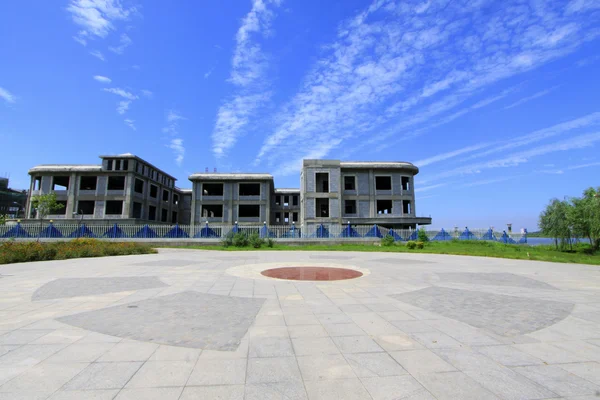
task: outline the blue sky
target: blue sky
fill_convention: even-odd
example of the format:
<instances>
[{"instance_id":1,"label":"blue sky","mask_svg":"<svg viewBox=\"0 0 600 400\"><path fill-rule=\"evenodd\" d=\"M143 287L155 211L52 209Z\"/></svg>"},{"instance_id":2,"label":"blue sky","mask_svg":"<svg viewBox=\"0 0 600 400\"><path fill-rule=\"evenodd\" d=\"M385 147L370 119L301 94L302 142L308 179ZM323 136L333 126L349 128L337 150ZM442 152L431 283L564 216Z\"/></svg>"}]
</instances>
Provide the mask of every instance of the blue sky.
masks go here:
<instances>
[{"instance_id":1,"label":"blue sky","mask_svg":"<svg viewBox=\"0 0 600 400\"><path fill-rule=\"evenodd\" d=\"M10 175L12 187L28 187L27 169L42 163L97 163L99 154L135 153L177 177L179 187L190 187L187 175L205 170L273 172L277 187L298 187L301 158L337 158L347 160L396 160L413 162L422 169L416 180L418 215L432 215L435 228L505 226L535 228L538 214L551 197L578 196L586 187L599 185L600 157L600 78L600 2L596 0L545 1L403 1L231 0L192 2L168 2L153 0L57 0L34 2L3 2L0 8L0 139L3 145L0 173Z\"/></svg>"}]
</instances>

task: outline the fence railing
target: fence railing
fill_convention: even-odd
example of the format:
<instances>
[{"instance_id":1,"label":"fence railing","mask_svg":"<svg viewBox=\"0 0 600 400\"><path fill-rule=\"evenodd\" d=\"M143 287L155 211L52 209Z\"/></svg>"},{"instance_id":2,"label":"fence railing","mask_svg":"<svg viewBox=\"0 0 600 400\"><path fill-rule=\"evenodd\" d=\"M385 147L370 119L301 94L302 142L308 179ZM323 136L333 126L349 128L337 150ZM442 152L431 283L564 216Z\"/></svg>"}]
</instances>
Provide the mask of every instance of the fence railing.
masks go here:
<instances>
[{"instance_id":1,"label":"fence railing","mask_svg":"<svg viewBox=\"0 0 600 400\"><path fill-rule=\"evenodd\" d=\"M290 226L270 226L265 224L257 226L208 224L194 225L156 225L108 224L92 224L30 223L24 224L19 223L12 225L0 225L0 239L25 238L62 238L66 239L87 237L105 239L211 239L220 240L232 234L241 233L245 235L257 234L263 238L282 239L316 239L321 240L344 239L375 239L390 235L397 241L419 240L419 232L415 230L396 230L377 225L362 225L324 224L303 228L298 228L294 225ZM476 240L497 241L505 243L527 243L527 235L518 233L496 232L491 229L466 229L447 231L443 229L436 231L425 231L429 240L434 241L463 240Z\"/></svg>"}]
</instances>

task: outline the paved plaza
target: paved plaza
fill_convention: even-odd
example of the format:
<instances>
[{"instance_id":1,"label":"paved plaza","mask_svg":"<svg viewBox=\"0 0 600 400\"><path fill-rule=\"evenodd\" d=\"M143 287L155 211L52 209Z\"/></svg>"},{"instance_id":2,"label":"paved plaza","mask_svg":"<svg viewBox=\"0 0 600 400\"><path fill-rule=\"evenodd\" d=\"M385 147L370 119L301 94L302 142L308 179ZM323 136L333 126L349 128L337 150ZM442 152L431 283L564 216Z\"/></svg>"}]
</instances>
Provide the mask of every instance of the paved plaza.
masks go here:
<instances>
[{"instance_id":1,"label":"paved plaza","mask_svg":"<svg viewBox=\"0 0 600 400\"><path fill-rule=\"evenodd\" d=\"M30 263L0 266L0 399L64 400L157 399L288 400L497 399L600 399L600 268L592 266L455 256L415 254L330 252L227 252L163 249L159 254ZM304 281L270 278L260 272L284 267L347 268L360 277L335 281Z\"/></svg>"}]
</instances>

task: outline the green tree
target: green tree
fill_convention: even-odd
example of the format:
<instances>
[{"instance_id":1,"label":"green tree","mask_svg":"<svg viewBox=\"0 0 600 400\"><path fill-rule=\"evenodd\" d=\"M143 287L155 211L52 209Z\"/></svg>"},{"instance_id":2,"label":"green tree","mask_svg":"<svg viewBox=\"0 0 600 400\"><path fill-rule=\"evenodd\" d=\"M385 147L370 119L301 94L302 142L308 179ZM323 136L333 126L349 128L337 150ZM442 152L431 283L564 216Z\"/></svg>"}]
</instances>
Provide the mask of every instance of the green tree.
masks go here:
<instances>
[{"instance_id":1,"label":"green tree","mask_svg":"<svg viewBox=\"0 0 600 400\"><path fill-rule=\"evenodd\" d=\"M57 202L55 192L49 192L51 193L43 194L32 197L31 203L33 208L36 209L36 217L40 219L40 234L42 230L42 223L44 218L48 215L54 211L58 211L64 207L64 205ZM38 239L39 242L39 236Z\"/></svg>"},{"instance_id":2,"label":"green tree","mask_svg":"<svg viewBox=\"0 0 600 400\"><path fill-rule=\"evenodd\" d=\"M4 225L6 222L6 215L2 214L0 214L0 225Z\"/></svg>"},{"instance_id":3,"label":"green tree","mask_svg":"<svg viewBox=\"0 0 600 400\"><path fill-rule=\"evenodd\" d=\"M565 250L567 246L572 247L571 240L573 233L570 216L573 212L571 203L565 200L561 201L557 199L553 199L546 207L546 209L540 214L539 221L539 227L543 233L555 239L555 245L557 249Z\"/></svg>"},{"instance_id":4,"label":"green tree","mask_svg":"<svg viewBox=\"0 0 600 400\"><path fill-rule=\"evenodd\" d=\"M569 211L568 218L573 228L573 232L575 236L588 238L593 249L597 251L600 247L600 188L595 189L591 187L585 190L581 198L575 198L571 200L572 206Z\"/></svg>"}]
</instances>

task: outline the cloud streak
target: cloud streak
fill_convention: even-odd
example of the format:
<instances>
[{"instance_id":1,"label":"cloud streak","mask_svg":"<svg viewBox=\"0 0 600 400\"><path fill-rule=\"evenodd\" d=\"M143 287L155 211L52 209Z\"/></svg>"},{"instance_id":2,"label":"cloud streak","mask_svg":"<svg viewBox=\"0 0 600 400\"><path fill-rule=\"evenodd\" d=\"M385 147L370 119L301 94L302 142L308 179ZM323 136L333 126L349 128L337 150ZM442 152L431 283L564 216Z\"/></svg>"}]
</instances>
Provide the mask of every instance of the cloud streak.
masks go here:
<instances>
[{"instance_id":1,"label":"cloud streak","mask_svg":"<svg viewBox=\"0 0 600 400\"><path fill-rule=\"evenodd\" d=\"M117 0L71 0L66 9L71 15L73 22L78 25L81 29L74 38L80 43L85 45L90 37L94 37L105 38L109 33L115 29L114 22L127 20L131 14L136 12L135 8L127 8L122 6L121 1Z\"/></svg>"},{"instance_id":2,"label":"cloud streak","mask_svg":"<svg viewBox=\"0 0 600 400\"><path fill-rule=\"evenodd\" d=\"M138 99L139 97L130 92L120 88L103 88L102 90L122 97L124 98L132 101Z\"/></svg>"},{"instance_id":3,"label":"cloud streak","mask_svg":"<svg viewBox=\"0 0 600 400\"><path fill-rule=\"evenodd\" d=\"M89 54L97 58L102 61L105 61L105 57L104 56L101 52L97 50L92 50L94 51L90 51Z\"/></svg>"},{"instance_id":4,"label":"cloud streak","mask_svg":"<svg viewBox=\"0 0 600 400\"><path fill-rule=\"evenodd\" d=\"M113 82L112 81L110 78L103 76L97 75L93 77L93 79L99 82L108 84L109 83Z\"/></svg>"},{"instance_id":5,"label":"cloud streak","mask_svg":"<svg viewBox=\"0 0 600 400\"><path fill-rule=\"evenodd\" d=\"M520 105L536 99L545 96L549 94L557 88L558 88L558 86L554 86L554 87L540 91L530 96L528 96L517 101L503 108L506 110L514 108Z\"/></svg>"},{"instance_id":6,"label":"cloud streak","mask_svg":"<svg viewBox=\"0 0 600 400\"><path fill-rule=\"evenodd\" d=\"M165 121L166 119L167 125L161 131L171 136L166 146L172 150L175 157L174 161L179 167L183 164L185 153L185 148L183 144L183 140L179 134L179 121L186 120L186 119L181 113L176 110L170 109L166 114Z\"/></svg>"},{"instance_id":7,"label":"cloud streak","mask_svg":"<svg viewBox=\"0 0 600 400\"><path fill-rule=\"evenodd\" d=\"M120 37L120 42L118 46L109 46L108 49L114 53L119 55L123 54L126 48L128 47L132 44L132 40L131 39L127 34L123 33Z\"/></svg>"},{"instance_id":8,"label":"cloud streak","mask_svg":"<svg viewBox=\"0 0 600 400\"><path fill-rule=\"evenodd\" d=\"M10 92L2 87L0 87L0 98L4 100L6 102L11 104L16 102L16 96L15 96Z\"/></svg>"}]
</instances>

